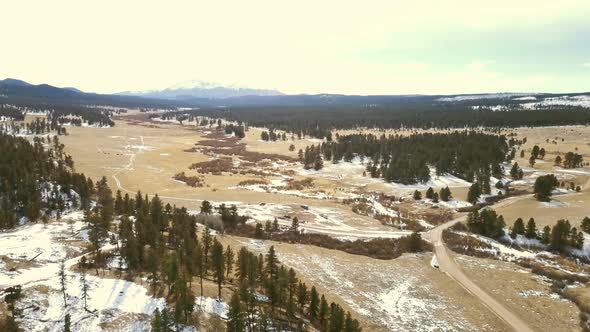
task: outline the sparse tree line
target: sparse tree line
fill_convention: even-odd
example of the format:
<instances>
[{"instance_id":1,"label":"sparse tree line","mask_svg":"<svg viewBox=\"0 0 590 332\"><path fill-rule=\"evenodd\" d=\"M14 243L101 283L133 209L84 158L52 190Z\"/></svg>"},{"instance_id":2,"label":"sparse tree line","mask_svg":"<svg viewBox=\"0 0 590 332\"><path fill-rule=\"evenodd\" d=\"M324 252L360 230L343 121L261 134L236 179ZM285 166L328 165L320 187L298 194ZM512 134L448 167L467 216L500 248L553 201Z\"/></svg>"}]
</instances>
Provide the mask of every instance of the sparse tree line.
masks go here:
<instances>
[{"instance_id":1,"label":"sparse tree line","mask_svg":"<svg viewBox=\"0 0 590 332\"><path fill-rule=\"evenodd\" d=\"M149 118L159 118L165 120L171 120L173 119L177 121L182 125L184 121L191 122L195 122L199 126L213 128L215 125L217 129L223 129L226 135L234 134L236 137L245 138L245 133L249 128L241 122L229 123L226 122L224 126L221 118L216 119L203 116L196 116L191 113L195 110L190 110L188 111L173 111L160 114L151 114Z\"/></svg>"},{"instance_id":2,"label":"sparse tree line","mask_svg":"<svg viewBox=\"0 0 590 332\"><path fill-rule=\"evenodd\" d=\"M231 134L233 133L236 137L243 138L245 137L245 134L246 128L242 125L227 124L224 129L225 133L227 134Z\"/></svg>"},{"instance_id":3,"label":"sparse tree line","mask_svg":"<svg viewBox=\"0 0 590 332\"><path fill-rule=\"evenodd\" d=\"M358 240L352 241L339 239L323 234L305 232L299 228L300 222L296 216L292 218L290 227L281 226L276 217L273 222L269 220L264 223L257 222L254 226L245 222L250 218L238 214L235 204L229 207L223 204L216 208L218 214L213 214L214 207L207 201L203 201L201 208L201 215L196 217L198 223L205 224L219 232L240 236L259 239L267 239L282 242L307 244L325 248L338 250L357 255L362 255L380 259L394 259L407 252L420 252L429 250L429 245L423 241L419 233L413 234L395 239L384 239Z\"/></svg>"},{"instance_id":4,"label":"sparse tree line","mask_svg":"<svg viewBox=\"0 0 590 332\"><path fill-rule=\"evenodd\" d=\"M83 122L91 126L98 126L103 127L107 126L112 127L116 124L111 118L113 114L122 112L122 110L112 111L114 110L98 107L67 105L52 105L49 107L48 118L51 122L56 121L61 124L66 123L76 126L81 126Z\"/></svg>"},{"instance_id":5,"label":"sparse tree line","mask_svg":"<svg viewBox=\"0 0 590 332\"><path fill-rule=\"evenodd\" d=\"M49 104L43 103L39 104L33 103L19 103L19 105L0 105L0 116L7 116L18 121L23 121L27 112L43 113L47 114L47 119L53 128L60 126L65 123L69 123L76 126L81 126L84 121L87 125L110 126L115 125L111 118L113 114L123 112L124 110L114 110L98 107L64 104Z\"/></svg>"},{"instance_id":6,"label":"sparse tree line","mask_svg":"<svg viewBox=\"0 0 590 332\"><path fill-rule=\"evenodd\" d=\"M504 229L506 225L505 221L502 215L498 215L494 210L490 209L483 209L480 211L476 211L469 213L466 224L470 232L493 238L500 238L505 234Z\"/></svg>"},{"instance_id":7,"label":"sparse tree line","mask_svg":"<svg viewBox=\"0 0 590 332\"><path fill-rule=\"evenodd\" d=\"M191 113L194 112L190 110L188 111L169 111L164 113L152 114L149 115L149 118L159 118L165 120L175 120L182 124L186 121L191 123L194 122L199 126L213 128L215 125L218 128L222 128L222 119L216 119L203 116L196 116Z\"/></svg>"},{"instance_id":8,"label":"sparse tree line","mask_svg":"<svg viewBox=\"0 0 590 332\"><path fill-rule=\"evenodd\" d=\"M261 140L266 141L271 141L273 142L278 140L287 141L287 136L285 132L281 133L277 133L275 130L271 129L267 131L262 131L261 136ZM291 138L293 141L294 137L292 134Z\"/></svg>"},{"instance_id":9,"label":"sparse tree line","mask_svg":"<svg viewBox=\"0 0 590 332\"><path fill-rule=\"evenodd\" d=\"M305 168L322 169L321 159L337 163L341 161L350 162L356 157L367 160L366 172L372 177L383 178L387 181L405 184L423 183L431 180L430 167L434 168L437 175L450 174L472 182L481 178L488 178L492 175L500 178L502 174L500 163L506 160L509 151L509 147L505 136L486 134L473 131L469 132L440 133L436 134L427 133L415 134L409 136L393 135L380 137L370 134L365 135L361 134L337 136L337 142L325 142L319 145L306 148L305 152L300 152L301 160Z\"/></svg>"},{"instance_id":10,"label":"sparse tree line","mask_svg":"<svg viewBox=\"0 0 590 332\"><path fill-rule=\"evenodd\" d=\"M579 192L581 191L581 187L573 182L570 182L569 185L562 181L560 182L554 174L549 174L540 176L536 179L533 188L533 190L536 200L549 202L554 190L558 187L566 188L573 191ZM510 171L510 175L513 180L521 180L523 177L523 171L516 161Z\"/></svg>"},{"instance_id":11,"label":"sparse tree line","mask_svg":"<svg viewBox=\"0 0 590 332\"><path fill-rule=\"evenodd\" d=\"M480 177L477 181L472 184L469 188L467 196L467 201L472 204L477 204L483 195L491 195L492 191L490 183L490 177ZM500 196L504 195L500 189L508 191L508 187L499 181L495 184L495 188L498 189L498 195Z\"/></svg>"},{"instance_id":12,"label":"sparse tree line","mask_svg":"<svg viewBox=\"0 0 590 332\"><path fill-rule=\"evenodd\" d=\"M558 220L554 227L546 226L540 231L537 230L534 218L530 218L525 226L522 218L518 218L511 229L509 234L511 238L515 239L519 234L529 239L538 239L542 243L549 246L550 249L555 250L562 250L568 246L578 249L582 249L584 242L584 236L582 231L578 231L576 227L571 227L569 221L564 219ZM590 220L587 216L582 223L581 227L584 232L590 230Z\"/></svg>"},{"instance_id":13,"label":"sparse tree line","mask_svg":"<svg viewBox=\"0 0 590 332\"><path fill-rule=\"evenodd\" d=\"M534 218L530 218L525 226L524 222L522 218L518 218L511 227L509 235L512 239L516 239L518 234L530 239L537 239L543 244L547 245L551 250L562 251L568 247L571 247L579 249L583 248L584 240L583 232L571 226L568 220L560 219L553 227L545 226L540 232L537 228ZM472 212L468 215L466 224L470 232L496 239L501 239L505 234L506 223L502 215L498 215L493 209L484 209ZM590 230L590 218L586 217L582 222L581 227L584 231Z\"/></svg>"},{"instance_id":14,"label":"sparse tree line","mask_svg":"<svg viewBox=\"0 0 590 332\"><path fill-rule=\"evenodd\" d=\"M424 195L426 199L429 199L433 201L433 203L437 203L441 200L445 202L449 201L453 198L452 195L451 191L448 186L447 187L441 188L439 192L435 192L432 187L430 187L426 190L425 195ZM415 190L413 194L414 201L415 200L421 200L422 198L422 194L419 190Z\"/></svg>"},{"instance_id":15,"label":"sparse tree line","mask_svg":"<svg viewBox=\"0 0 590 332\"><path fill-rule=\"evenodd\" d=\"M566 153L563 157L561 155L557 155L554 160L554 166L560 166L564 168L569 169L581 167L585 165L583 160L583 156L575 152L569 152ZM535 145L531 151L531 155L529 159L529 164L532 168L536 163L536 159L544 159L546 154L546 150L542 147ZM525 151L521 149L521 158L525 158Z\"/></svg>"},{"instance_id":16,"label":"sparse tree line","mask_svg":"<svg viewBox=\"0 0 590 332\"><path fill-rule=\"evenodd\" d=\"M510 171L510 177L514 180L522 180L524 176L524 173L522 169L517 162L515 162L512 167Z\"/></svg>"},{"instance_id":17,"label":"sparse tree line","mask_svg":"<svg viewBox=\"0 0 590 332\"><path fill-rule=\"evenodd\" d=\"M48 134L54 132L58 135L67 135L67 131L65 127L61 126L57 121L48 121L44 118L42 119L36 118L35 120L28 123L24 123L8 122L2 123L0 127L0 132L8 134L12 134L19 135L17 134L34 135L41 135Z\"/></svg>"},{"instance_id":18,"label":"sparse tree line","mask_svg":"<svg viewBox=\"0 0 590 332\"><path fill-rule=\"evenodd\" d=\"M233 230L232 234L260 239L267 239L281 242L307 244L329 249L338 250L351 254L367 256L378 259L394 259L405 253L411 252L412 253L421 252L430 250L430 246L427 242L423 241L420 234L416 232L409 235L394 239L390 238L378 238L367 240L358 239L353 241L347 240L341 240L328 235L308 232L305 232L299 228L300 222L298 218L294 217L291 221L291 227L280 226L277 217L273 222L267 221L264 225L258 222L253 228L251 225L244 225Z\"/></svg>"},{"instance_id":19,"label":"sparse tree line","mask_svg":"<svg viewBox=\"0 0 590 332\"><path fill-rule=\"evenodd\" d=\"M554 164L557 166L561 166L564 168L568 169L582 167L584 164L583 158L580 154L573 152L570 151L565 154L563 159L558 155L555 159Z\"/></svg>"},{"instance_id":20,"label":"sparse tree line","mask_svg":"<svg viewBox=\"0 0 590 332\"><path fill-rule=\"evenodd\" d=\"M20 109L12 105L0 104L0 118L2 117L9 118L16 121L23 121L24 119L24 112Z\"/></svg>"}]
</instances>

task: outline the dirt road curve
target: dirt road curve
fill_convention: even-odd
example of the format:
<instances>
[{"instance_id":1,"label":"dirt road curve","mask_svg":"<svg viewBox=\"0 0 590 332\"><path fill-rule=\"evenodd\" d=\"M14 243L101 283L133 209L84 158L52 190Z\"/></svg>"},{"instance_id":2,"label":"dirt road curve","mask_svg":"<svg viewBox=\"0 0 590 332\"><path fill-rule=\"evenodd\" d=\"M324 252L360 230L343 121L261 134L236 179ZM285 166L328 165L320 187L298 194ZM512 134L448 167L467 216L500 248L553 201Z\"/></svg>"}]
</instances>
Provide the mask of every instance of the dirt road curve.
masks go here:
<instances>
[{"instance_id":1,"label":"dirt road curve","mask_svg":"<svg viewBox=\"0 0 590 332\"><path fill-rule=\"evenodd\" d=\"M526 332L533 331L527 324L497 301L488 294L467 277L449 254L442 239L442 231L461 221L465 221L466 215L446 223L435 228L424 234L425 239L430 240L434 247L435 252L440 270L446 273L457 282L465 289L473 295L480 299L482 303L503 320L516 331L521 332Z\"/></svg>"}]
</instances>

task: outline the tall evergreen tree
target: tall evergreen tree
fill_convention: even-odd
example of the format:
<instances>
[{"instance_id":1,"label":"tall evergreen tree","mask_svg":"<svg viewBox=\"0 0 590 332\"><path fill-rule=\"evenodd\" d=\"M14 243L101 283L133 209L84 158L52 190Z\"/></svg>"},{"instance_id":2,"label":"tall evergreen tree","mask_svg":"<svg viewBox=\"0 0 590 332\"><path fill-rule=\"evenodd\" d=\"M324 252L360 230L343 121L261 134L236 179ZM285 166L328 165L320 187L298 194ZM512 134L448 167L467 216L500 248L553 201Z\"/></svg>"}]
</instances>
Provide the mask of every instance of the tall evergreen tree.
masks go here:
<instances>
[{"instance_id":1,"label":"tall evergreen tree","mask_svg":"<svg viewBox=\"0 0 590 332\"><path fill-rule=\"evenodd\" d=\"M528 221L527 224L525 234L526 237L530 239L537 238L537 233L536 224L534 218L531 217Z\"/></svg>"},{"instance_id":2,"label":"tall evergreen tree","mask_svg":"<svg viewBox=\"0 0 590 332\"><path fill-rule=\"evenodd\" d=\"M229 245L228 245L225 252L225 259L226 273L226 277L230 278L229 277L233 269L234 258L234 254L233 251Z\"/></svg>"},{"instance_id":3,"label":"tall evergreen tree","mask_svg":"<svg viewBox=\"0 0 590 332\"><path fill-rule=\"evenodd\" d=\"M587 216L582 220L581 225L581 229L585 232L589 234L590 234L590 218Z\"/></svg>"},{"instance_id":4,"label":"tall evergreen tree","mask_svg":"<svg viewBox=\"0 0 590 332\"><path fill-rule=\"evenodd\" d=\"M343 309L338 305L333 303L331 305L331 309L329 327L329 331L332 332L338 332L343 331L344 327L344 322L345 318Z\"/></svg>"},{"instance_id":5,"label":"tall evergreen tree","mask_svg":"<svg viewBox=\"0 0 590 332\"><path fill-rule=\"evenodd\" d=\"M319 295L315 287L316 286L312 286L310 293L309 307L308 312L309 317L312 322L318 317L320 300Z\"/></svg>"},{"instance_id":6,"label":"tall evergreen tree","mask_svg":"<svg viewBox=\"0 0 590 332\"><path fill-rule=\"evenodd\" d=\"M203 201L200 208L200 212L204 214L211 214L213 208L210 202L206 200L203 200Z\"/></svg>"},{"instance_id":7,"label":"tall evergreen tree","mask_svg":"<svg viewBox=\"0 0 590 332\"><path fill-rule=\"evenodd\" d=\"M426 192L425 197L428 199L433 199L434 197L434 191L432 187L429 187Z\"/></svg>"},{"instance_id":8,"label":"tall evergreen tree","mask_svg":"<svg viewBox=\"0 0 590 332\"><path fill-rule=\"evenodd\" d=\"M199 276L200 288L200 296L202 299L203 295L203 279L205 274L204 263L204 257L201 243L197 240L195 244L194 257L191 258L195 260L193 265L195 269L193 274Z\"/></svg>"},{"instance_id":9,"label":"tall evergreen tree","mask_svg":"<svg viewBox=\"0 0 590 332\"><path fill-rule=\"evenodd\" d=\"M481 195L480 186L478 182L474 183L470 186L467 197L467 201L472 204L476 204L479 199L479 198Z\"/></svg>"},{"instance_id":10,"label":"tall evergreen tree","mask_svg":"<svg viewBox=\"0 0 590 332\"><path fill-rule=\"evenodd\" d=\"M203 230L201 240L202 244L203 256L204 262L203 260L204 274L207 274L209 266L209 251L211 247L212 242L212 238L210 230L208 226L204 226L206 227Z\"/></svg>"},{"instance_id":11,"label":"tall evergreen tree","mask_svg":"<svg viewBox=\"0 0 590 332\"><path fill-rule=\"evenodd\" d=\"M228 314L227 332L240 332L245 331L244 319L241 305L240 298L237 292L233 292L229 305Z\"/></svg>"},{"instance_id":12,"label":"tall evergreen tree","mask_svg":"<svg viewBox=\"0 0 590 332\"><path fill-rule=\"evenodd\" d=\"M218 298L221 299L221 286L225 278L225 259L223 250L223 246L217 239L213 239L213 244L211 248L211 261L214 277L216 282L218 286Z\"/></svg>"},{"instance_id":13,"label":"tall evergreen tree","mask_svg":"<svg viewBox=\"0 0 590 332\"><path fill-rule=\"evenodd\" d=\"M305 305L307 304L308 300L308 293L306 284L300 281L298 282L297 293L297 301L299 308L299 312L303 313L304 311Z\"/></svg>"},{"instance_id":14,"label":"tall evergreen tree","mask_svg":"<svg viewBox=\"0 0 590 332\"><path fill-rule=\"evenodd\" d=\"M510 237L514 239L520 234L520 235L524 235L525 231L525 226L522 218L517 218L517 220L515 221L513 226L511 230Z\"/></svg>"},{"instance_id":15,"label":"tall evergreen tree","mask_svg":"<svg viewBox=\"0 0 590 332\"><path fill-rule=\"evenodd\" d=\"M327 323L329 307L324 295L322 295L321 298L319 308L318 317L320 324L323 330L327 327Z\"/></svg>"},{"instance_id":16,"label":"tall evergreen tree","mask_svg":"<svg viewBox=\"0 0 590 332\"><path fill-rule=\"evenodd\" d=\"M60 284L64 302L64 307L67 307L67 297L66 290L67 284L65 268L65 261L61 260L59 265L58 276L60 280Z\"/></svg>"},{"instance_id":17,"label":"tall evergreen tree","mask_svg":"<svg viewBox=\"0 0 590 332\"><path fill-rule=\"evenodd\" d=\"M85 270L82 270L81 275L80 273L81 291L81 297L83 301L84 305L84 310L89 312L88 308L87 303L90 298L89 292L90 288L90 286L87 281Z\"/></svg>"},{"instance_id":18,"label":"tall evergreen tree","mask_svg":"<svg viewBox=\"0 0 590 332\"><path fill-rule=\"evenodd\" d=\"M166 283L168 287L168 292L170 295L173 291L173 288L176 284L179 279L180 269L178 257L176 252L174 250L167 258L164 267L164 271L166 278Z\"/></svg>"},{"instance_id":19,"label":"tall evergreen tree","mask_svg":"<svg viewBox=\"0 0 590 332\"><path fill-rule=\"evenodd\" d=\"M119 190L117 190L116 195L114 206L115 213L119 215L126 213L125 207L124 206L124 202L121 191Z\"/></svg>"},{"instance_id":20,"label":"tall evergreen tree","mask_svg":"<svg viewBox=\"0 0 590 332\"><path fill-rule=\"evenodd\" d=\"M422 199L422 195L420 191L416 190L415 190L413 194L413 199L416 200L420 200Z\"/></svg>"},{"instance_id":21,"label":"tall evergreen tree","mask_svg":"<svg viewBox=\"0 0 590 332\"><path fill-rule=\"evenodd\" d=\"M552 191L556 188L559 183L557 179L553 174L546 175L540 176L535 180L534 189L535 197L540 201L549 201L552 195Z\"/></svg>"},{"instance_id":22,"label":"tall evergreen tree","mask_svg":"<svg viewBox=\"0 0 590 332\"><path fill-rule=\"evenodd\" d=\"M71 332L71 318L69 313L65 315L64 320L64 327L63 332Z\"/></svg>"}]
</instances>

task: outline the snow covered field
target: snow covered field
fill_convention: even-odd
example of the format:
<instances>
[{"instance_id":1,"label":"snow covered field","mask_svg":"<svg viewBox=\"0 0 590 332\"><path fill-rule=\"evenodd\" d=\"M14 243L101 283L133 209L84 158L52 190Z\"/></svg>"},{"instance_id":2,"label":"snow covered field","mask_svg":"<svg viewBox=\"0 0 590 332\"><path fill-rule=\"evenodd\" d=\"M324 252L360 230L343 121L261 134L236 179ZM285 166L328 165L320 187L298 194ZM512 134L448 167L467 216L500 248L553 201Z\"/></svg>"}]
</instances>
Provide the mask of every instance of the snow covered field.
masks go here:
<instances>
[{"instance_id":1,"label":"snow covered field","mask_svg":"<svg viewBox=\"0 0 590 332\"><path fill-rule=\"evenodd\" d=\"M70 314L73 331L98 331L102 330L119 331L140 331L149 330L149 317L156 308L162 309L166 305L164 299L149 296L145 287L132 282L116 279L110 279L87 276L87 281L90 287L87 306L89 311L84 310L84 306L81 296L81 286L78 273L68 272L67 277L68 306L64 307L63 299L58 276L54 276L24 290L25 300L21 301L20 307L23 311L23 318L21 322L27 331L62 331L65 314Z\"/></svg>"},{"instance_id":2,"label":"snow covered field","mask_svg":"<svg viewBox=\"0 0 590 332\"><path fill-rule=\"evenodd\" d=\"M156 308L163 309L166 305L165 299L150 296L145 285L119 279L97 277L91 274L86 275L87 282L90 287L87 312L81 298L81 273L71 269L84 253L88 238L82 211L76 211L63 215L61 221L56 221L46 224L25 224L12 231L0 233L0 290L10 286L21 285L23 289L23 298L18 301L18 308L22 310L22 315L18 320L26 331L62 331L65 315L70 314L73 331L149 331L150 316ZM196 302L203 305L195 308L206 313L226 317L227 305L211 298L205 298ZM65 308L58 273L61 260L65 262L67 283L66 290L68 304ZM103 249L108 250L113 247L107 244ZM9 266L16 266L12 271Z\"/></svg>"},{"instance_id":3,"label":"snow covered field","mask_svg":"<svg viewBox=\"0 0 590 332\"><path fill-rule=\"evenodd\" d=\"M540 98L534 94L510 93L505 93L503 94L466 95L460 96L438 98L438 101L449 102L460 102L493 99L511 99L515 101L531 101L529 102L520 104L519 107L523 109L532 110L545 108L553 106L566 106L590 108L590 95L561 96ZM476 109L489 109L493 111L508 110L509 108L504 105L496 105L492 106L472 106Z\"/></svg>"},{"instance_id":4,"label":"snow covered field","mask_svg":"<svg viewBox=\"0 0 590 332\"><path fill-rule=\"evenodd\" d=\"M83 214L79 211L62 216L62 222L50 223L46 226L40 223L21 226L11 232L0 233L0 245L2 249L1 254L12 260L28 261L34 258L30 268L13 271L7 271L0 266L0 287L12 286L18 284L23 285L51 277L57 274L59 262L68 258L68 250L80 254L82 249L69 246L67 241L86 240L87 236L84 230ZM76 261L68 261L67 265L72 266Z\"/></svg>"},{"instance_id":5,"label":"snow covered field","mask_svg":"<svg viewBox=\"0 0 590 332\"><path fill-rule=\"evenodd\" d=\"M299 220L299 230L306 232L325 234L341 239L352 240L361 239L384 238L397 238L411 234L411 231L399 231L395 228L382 226L376 221L371 220L369 224L366 218L353 214L345 214L339 209L329 207L311 206L304 207L294 204L275 204L271 203L261 204L245 204L241 202L223 202L228 206L235 204L238 209L239 214L250 216L248 223L262 223L263 225L268 221L274 221L275 217L280 225L286 228L291 227L292 219L284 216L297 215ZM211 202L217 206L221 202ZM394 212L387 209L390 214ZM198 211L190 211L196 214Z\"/></svg>"},{"instance_id":6,"label":"snow covered field","mask_svg":"<svg viewBox=\"0 0 590 332\"><path fill-rule=\"evenodd\" d=\"M563 96L546 98L540 101L522 104L521 106L526 109L536 109L540 107L557 106L568 106L579 107L590 108L590 96L586 95L579 95L577 96Z\"/></svg>"},{"instance_id":7,"label":"snow covered field","mask_svg":"<svg viewBox=\"0 0 590 332\"><path fill-rule=\"evenodd\" d=\"M349 162L342 161L336 164L329 162L325 162L322 169L318 171L312 169L308 170L303 169L301 165L297 165L294 169L298 174L306 176L314 176L334 180L338 180L347 184L355 186L363 186L368 184L377 183L385 185L385 187L395 192L412 192L415 190L424 190L430 187L436 188L447 187L469 187L471 183L450 174L441 175L437 175L433 167L430 171L431 180L425 183L407 185L396 183L389 183L380 178L372 178L369 176L363 176L363 173L366 169L367 163L358 157Z\"/></svg>"},{"instance_id":8,"label":"snow covered field","mask_svg":"<svg viewBox=\"0 0 590 332\"><path fill-rule=\"evenodd\" d=\"M319 285L329 293L342 299L350 308L378 326L382 326L391 331L441 331L474 330L472 326L458 314L452 318L440 318L444 311L457 309L440 294L432 282L424 279L427 269L433 269L427 263L431 258L418 255L405 255L393 261L372 260L368 265L366 259L356 259L357 256L340 253L335 253L331 256L317 249L309 250L306 246L297 245L292 251L282 246L276 248L280 262L292 268L316 285ZM245 240L241 243L255 251L266 252L269 245L263 241Z\"/></svg>"}]
</instances>

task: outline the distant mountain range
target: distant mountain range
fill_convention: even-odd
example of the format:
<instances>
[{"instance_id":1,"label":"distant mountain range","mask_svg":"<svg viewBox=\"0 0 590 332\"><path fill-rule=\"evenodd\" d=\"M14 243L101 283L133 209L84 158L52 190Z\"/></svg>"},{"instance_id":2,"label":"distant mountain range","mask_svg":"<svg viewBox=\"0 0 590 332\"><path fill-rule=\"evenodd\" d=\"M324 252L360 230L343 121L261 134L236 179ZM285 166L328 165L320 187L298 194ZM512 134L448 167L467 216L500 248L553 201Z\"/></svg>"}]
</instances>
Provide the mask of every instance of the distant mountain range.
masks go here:
<instances>
[{"instance_id":1,"label":"distant mountain range","mask_svg":"<svg viewBox=\"0 0 590 332\"><path fill-rule=\"evenodd\" d=\"M225 86L221 84L214 83L197 80L193 80L171 86L162 90L136 91L130 91L118 93L120 95L138 96L161 99L178 100L187 100L196 98L215 99L223 99L236 97L253 96L273 96L284 95L280 91L267 89L256 89L234 85Z\"/></svg>"},{"instance_id":2,"label":"distant mountain range","mask_svg":"<svg viewBox=\"0 0 590 332\"><path fill-rule=\"evenodd\" d=\"M465 107L475 109L488 109L494 111L500 110L537 109L552 107L579 107L590 108L590 93L564 93L560 94L542 93L500 93L457 95L373 95L367 96L357 95L323 94L310 95L306 94L287 95L275 90L252 89L235 86L224 87L217 84L194 81L179 84L160 91L128 92L117 94L100 94L84 92L73 87L60 88L46 84L34 85L21 80L8 78L0 81L0 103L21 103L25 102L88 105L104 105L126 107L150 107L171 108L188 107L192 108L221 107L262 107L287 106L291 107L310 106L338 106L342 105L363 106L366 110L378 106L391 107L392 111L398 108L411 109L422 109L436 105L446 105L450 107Z\"/></svg>"},{"instance_id":3,"label":"distant mountain range","mask_svg":"<svg viewBox=\"0 0 590 332\"><path fill-rule=\"evenodd\" d=\"M0 81L0 104L5 103L33 103L56 104L95 105L107 105L125 107L176 107L178 105L168 100L151 99L132 96L114 95L90 93L85 92L73 87L69 87L61 88L46 84L34 85L18 79L8 78Z\"/></svg>"}]
</instances>

